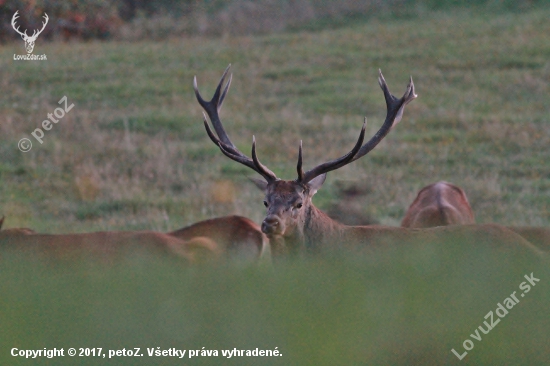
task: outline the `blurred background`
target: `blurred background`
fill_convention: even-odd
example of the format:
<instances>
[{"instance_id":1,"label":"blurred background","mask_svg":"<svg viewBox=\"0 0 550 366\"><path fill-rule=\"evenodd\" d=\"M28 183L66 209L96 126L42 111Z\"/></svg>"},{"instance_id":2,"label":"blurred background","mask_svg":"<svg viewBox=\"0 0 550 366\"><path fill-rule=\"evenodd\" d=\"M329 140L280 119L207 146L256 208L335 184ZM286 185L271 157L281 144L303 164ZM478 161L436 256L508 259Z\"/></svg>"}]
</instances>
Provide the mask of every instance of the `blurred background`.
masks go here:
<instances>
[{"instance_id":1,"label":"blurred background","mask_svg":"<svg viewBox=\"0 0 550 366\"><path fill-rule=\"evenodd\" d=\"M377 69L382 69L392 92L401 97L409 76L413 76L419 96L408 108L403 121L372 154L330 176L314 202L342 222L397 225L420 188L441 179L453 182L466 190L479 222L540 225L549 224L550 176L547 162L549 135L547 94L550 68L546 1L311 1L93 1L2 1L0 6L1 76L5 96L1 102L1 202L8 226L31 226L39 230L56 232L124 228L174 229L205 218L236 213L260 220L263 214L261 195L245 178L254 173L224 157L208 139L202 125L202 112L192 92L192 79L196 74L204 96L211 95L226 65L233 63L234 81L222 115L230 135L243 151L250 151L252 134L257 135L260 157L282 178L293 179L299 140L304 140L305 167L342 155L353 145L364 116L368 117L371 136L380 126L386 110L377 82ZM49 60L38 62L15 61L12 54L25 54L21 38L10 25L15 10L21 13L16 25L30 34L41 27L44 12L51 20L36 41L34 55L46 54ZM76 107L45 135L42 145L29 136L64 95ZM15 146L22 137L30 137L35 146L29 153L21 153Z\"/></svg>"},{"instance_id":2,"label":"blurred background","mask_svg":"<svg viewBox=\"0 0 550 366\"><path fill-rule=\"evenodd\" d=\"M172 36L199 35L239 35L264 34L302 29L317 29L346 25L352 20L360 21L370 17L418 17L434 11L454 11L458 9L476 7L479 11L497 12L508 11L515 12L528 10L539 5L545 5L545 0L520 1L502 0L459 1L455 0L393 0L383 1L367 0L363 1L351 0L260 0L256 1L238 0L221 1L217 0L162 0L156 1L134 0L72 0L68 1L36 0L29 1L3 0L0 4L2 20L2 39L15 38L8 21L17 9L22 15L20 23L27 27L39 27L41 14L45 12L50 16L53 22L42 37L50 39L107 39L124 40L163 39Z\"/></svg>"},{"instance_id":3,"label":"blurred background","mask_svg":"<svg viewBox=\"0 0 550 366\"><path fill-rule=\"evenodd\" d=\"M331 174L313 202L334 217L352 224L377 223L397 226L421 187L443 179L464 188L479 223L549 226L550 222L550 1L498 1L416 0L376 1L329 0L191 1L0 1L0 215L6 215L5 227L30 227L40 232L57 233L103 230L173 230L210 217L239 214L260 222L264 214L262 194L246 179L253 171L226 158L206 135L191 83L196 74L201 94L209 100L226 65L232 63L233 82L221 113L227 132L242 152L249 152L255 134L260 159L282 179L294 179L299 143L303 139L305 169L348 152L356 141L364 117L368 117L367 136L375 134L385 118L385 102L376 79L381 68L392 93L400 98L411 75L419 97L406 107L402 122L367 156ZM383 252L367 258L320 258L278 262L273 271L235 266L219 268L183 268L179 262L156 258L132 258L105 269L105 264L46 262L3 250L0 265L0 339L2 364L41 364L48 360L22 362L9 356L9 348L74 347L135 347L278 348L288 358L263 360L261 364L331 365L372 364L435 365L459 363L450 348L458 350L490 310L517 288L525 273L541 273L541 283L460 363L542 365L549 361L546 264L470 248L464 251L412 248L402 252ZM50 20L36 41L34 55L47 55L47 61L14 61L14 55L26 54L23 41L10 24L16 10L20 15L17 24L29 34L42 27L44 12ZM75 107L44 135L42 145L31 135L64 96ZM25 154L18 149L18 140L28 138L34 146ZM258 364L258 359L237 359L234 364ZM77 364L98 364L96 360L80 358ZM220 364L205 359L194 364Z\"/></svg>"}]
</instances>

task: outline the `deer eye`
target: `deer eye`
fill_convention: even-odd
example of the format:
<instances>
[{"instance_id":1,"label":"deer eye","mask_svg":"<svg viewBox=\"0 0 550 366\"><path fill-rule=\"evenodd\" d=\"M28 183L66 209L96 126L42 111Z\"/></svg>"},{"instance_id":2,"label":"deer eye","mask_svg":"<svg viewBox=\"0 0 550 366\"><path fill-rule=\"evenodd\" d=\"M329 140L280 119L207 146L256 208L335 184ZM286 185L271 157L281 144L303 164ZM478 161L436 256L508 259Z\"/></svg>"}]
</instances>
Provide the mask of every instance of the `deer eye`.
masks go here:
<instances>
[{"instance_id":1,"label":"deer eye","mask_svg":"<svg viewBox=\"0 0 550 366\"><path fill-rule=\"evenodd\" d=\"M268 207L268 205L267 201L264 200L263 203L265 207Z\"/></svg>"},{"instance_id":2,"label":"deer eye","mask_svg":"<svg viewBox=\"0 0 550 366\"><path fill-rule=\"evenodd\" d=\"M298 209L302 208L303 204L302 203L298 203L296 206Z\"/></svg>"}]
</instances>

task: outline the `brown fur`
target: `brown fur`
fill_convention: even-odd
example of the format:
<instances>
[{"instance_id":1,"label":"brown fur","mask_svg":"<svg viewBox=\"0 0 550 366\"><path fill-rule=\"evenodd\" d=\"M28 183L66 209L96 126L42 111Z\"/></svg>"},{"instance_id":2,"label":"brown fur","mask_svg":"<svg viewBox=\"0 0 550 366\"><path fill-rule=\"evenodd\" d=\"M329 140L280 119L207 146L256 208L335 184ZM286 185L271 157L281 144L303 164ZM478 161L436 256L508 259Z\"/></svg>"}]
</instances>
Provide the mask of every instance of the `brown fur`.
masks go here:
<instances>
[{"instance_id":1,"label":"brown fur","mask_svg":"<svg viewBox=\"0 0 550 366\"><path fill-rule=\"evenodd\" d=\"M402 221L401 226L411 228L426 228L440 226L474 224L475 222L474 215L464 191L459 187L447 182L442 181L427 186L421 189L413 203L411 204Z\"/></svg>"},{"instance_id":2,"label":"brown fur","mask_svg":"<svg viewBox=\"0 0 550 366\"><path fill-rule=\"evenodd\" d=\"M406 213L401 225L402 227L417 228L427 228L439 226L473 224L474 222L474 215L465 193L461 188L446 182L440 182L426 186L420 190L415 200L411 205ZM519 235L540 249L546 251L550 251L550 229L543 227L515 226L507 226L508 229Z\"/></svg>"},{"instance_id":3,"label":"brown fur","mask_svg":"<svg viewBox=\"0 0 550 366\"><path fill-rule=\"evenodd\" d=\"M533 244L543 251L550 252L550 228L542 227L516 226L507 226L507 228L514 232L518 234Z\"/></svg>"},{"instance_id":4,"label":"brown fur","mask_svg":"<svg viewBox=\"0 0 550 366\"><path fill-rule=\"evenodd\" d=\"M95 257L101 260L110 261L140 252L174 254L192 263L199 258L203 258L207 255L213 257L217 257L216 243L210 239L198 238L189 241L185 241L164 233L149 231L123 232L99 232L75 234L37 234L27 229L9 229L0 231L0 247L9 248L15 248L34 253L38 253L62 259L88 256Z\"/></svg>"},{"instance_id":5,"label":"brown fur","mask_svg":"<svg viewBox=\"0 0 550 366\"><path fill-rule=\"evenodd\" d=\"M213 240L206 237L195 237L186 241L170 235L151 231L123 232L97 232L91 233L54 235L50 234L38 234L33 230L26 228L11 228L0 231L0 246L51 255L58 258L72 258L76 256L90 255L109 261L124 254L128 254L135 250L142 250L175 254L180 257L190 262L201 262L208 258L219 256L218 244ZM4 220L4 216L0 219L0 230Z\"/></svg>"},{"instance_id":6,"label":"brown fur","mask_svg":"<svg viewBox=\"0 0 550 366\"><path fill-rule=\"evenodd\" d=\"M270 247L267 237L263 234L259 225L247 218L234 215L201 221L186 227L169 233L171 235L180 239L187 241L197 237L210 238L216 245L216 251L220 253L226 253L237 256L257 259L264 256L269 256Z\"/></svg>"},{"instance_id":7,"label":"brown fur","mask_svg":"<svg viewBox=\"0 0 550 366\"><path fill-rule=\"evenodd\" d=\"M51 254L57 257L72 257L82 255L90 255L109 260L137 251L142 251L174 254L191 262L201 262L211 258L218 258L227 253L236 253L256 259L260 257L269 255L269 243L267 238L261 231L260 227L249 219L238 216L228 216L199 222L188 227L169 233L162 233L150 231L122 232L97 232L91 233L55 235L51 234L37 234L32 229L18 228L0 230L0 246L21 248ZM3 216L0 220L0 229L4 220Z\"/></svg>"},{"instance_id":8,"label":"brown fur","mask_svg":"<svg viewBox=\"0 0 550 366\"><path fill-rule=\"evenodd\" d=\"M339 251L343 249L355 251L367 251L390 245L451 246L459 245L464 248L475 246L486 246L507 251L519 256L539 256L543 253L522 237L505 227L493 224L479 225L454 225L426 229L400 228L380 226L349 226L338 223L314 206L311 200L316 191L320 188L323 180L313 181L305 185L292 181L277 181L263 184L265 195L265 200L268 204L266 219L263 224L271 239L284 246L285 249L276 254L310 252L308 253ZM279 222L274 226L268 222Z\"/></svg>"}]
</instances>

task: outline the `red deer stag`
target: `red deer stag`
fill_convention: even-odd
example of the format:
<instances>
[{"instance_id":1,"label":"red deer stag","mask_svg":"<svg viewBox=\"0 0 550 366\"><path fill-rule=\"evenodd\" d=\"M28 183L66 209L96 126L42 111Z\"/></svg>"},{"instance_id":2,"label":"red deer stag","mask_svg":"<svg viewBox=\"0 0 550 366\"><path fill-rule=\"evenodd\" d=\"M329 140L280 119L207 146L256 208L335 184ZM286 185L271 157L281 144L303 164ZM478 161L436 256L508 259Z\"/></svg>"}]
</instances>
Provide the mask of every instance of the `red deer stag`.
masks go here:
<instances>
[{"instance_id":1,"label":"red deer stag","mask_svg":"<svg viewBox=\"0 0 550 366\"><path fill-rule=\"evenodd\" d=\"M416 198L407 211L401 225L402 227L411 228L426 228L440 226L474 224L475 222L473 211L463 190L457 186L447 182L442 181L427 186L421 189Z\"/></svg>"},{"instance_id":2,"label":"red deer stag","mask_svg":"<svg viewBox=\"0 0 550 366\"><path fill-rule=\"evenodd\" d=\"M359 226L346 226L331 219L324 213L313 205L312 198L324 182L328 172L338 169L362 157L371 151L401 119L405 106L417 97L411 77L404 95L399 99L391 94L381 72L379 74L379 83L386 101L387 114L383 125L370 140L363 144L365 132L365 122L354 147L350 152L337 159L323 163L304 173L302 166L302 146L300 142L297 167L297 180L281 180L270 170L260 162L257 156L255 137L252 143L252 158L248 157L236 148L226 133L218 114L230 86L231 75L225 87L224 84L230 65L223 74L212 99L208 102L200 96L195 76L194 89L198 101L205 111L204 124L207 134L224 155L252 169L265 179L256 181L257 186L265 192L264 204L267 208L267 214L262 223L262 231L267 234L271 241L284 244L283 248L271 248L274 254L285 252L314 252L346 248L360 250L366 250L380 244L397 243L414 243L422 245L440 245L444 243L459 243L464 246L484 244L503 247L514 253L539 253L530 243L514 233L499 225L486 225L452 226L421 230L391 227ZM216 134L210 128L206 114L210 119Z\"/></svg>"},{"instance_id":3,"label":"red deer stag","mask_svg":"<svg viewBox=\"0 0 550 366\"><path fill-rule=\"evenodd\" d=\"M459 187L446 182L439 182L426 186L420 190L415 201L411 204L400 226L410 228L425 228L449 225L458 225L471 224L475 223L474 215L466 195L464 191ZM508 228L539 248L546 251L550 251L550 229L543 227L517 226L506 226Z\"/></svg>"}]
</instances>

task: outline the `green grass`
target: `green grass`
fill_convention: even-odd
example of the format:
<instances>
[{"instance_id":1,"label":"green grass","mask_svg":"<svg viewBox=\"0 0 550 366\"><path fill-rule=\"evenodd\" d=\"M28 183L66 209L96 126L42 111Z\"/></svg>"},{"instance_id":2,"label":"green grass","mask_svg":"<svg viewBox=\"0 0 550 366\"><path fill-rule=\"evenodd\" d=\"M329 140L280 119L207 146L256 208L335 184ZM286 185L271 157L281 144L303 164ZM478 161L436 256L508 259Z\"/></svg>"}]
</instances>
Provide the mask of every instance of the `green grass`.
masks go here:
<instances>
[{"instance_id":1,"label":"green grass","mask_svg":"<svg viewBox=\"0 0 550 366\"><path fill-rule=\"evenodd\" d=\"M530 258L512 258L509 254L485 249L465 250L455 246L444 249L440 247L404 248L382 251L369 255L326 257L277 262L274 267L242 267L231 265L212 267L184 268L177 261L160 258L134 256L108 266L91 261L63 262L32 260L25 255L3 249L1 263L0 292L10 295L0 297L1 344L0 361L3 365L79 364L146 365L154 364L229 365L426 365L461 364L450 349L463 352L462 343L484 320L485 315L515 291L520 300L489 334L483 336L462 362L487 365L542 365L548 362L548 309L550 278L548 264ZM100 347L105 350L140 347L145 355L142 359L122 358L107 360L85 357L27 360L11 357L9 353L12 347L22 349ZM219 350L230 349L277 349L284 355L279 358L255 358L239 357L231 359L199 357L182 361L169 358L150 358L146 356L146 347ZM530 274L541 280L523 297L519 285Z\"/></svg>"},{"instance_id":2,"label":"green grass","mask_svg":"<svg viewBox=\"0 0 550 366\"><path fill-rule=\"evenodd\" d=\"M198 37L139 43L38 44L40 51L50 55L47 62L26 63L9 60L18 43L1 47L3 89L10 90L0 102L2 133L1 204L9 226L25 225L52 232L126 227L136 221L147 227L156 227L155 218L164 201L173 203L165 209L172 229L200 219L236 212L260 220L263 213L260 193L243 177L254 173L225 158L206 137L191 86L193 75L197 75L202 94L210 96L225 66L232 62L234 78L222 115L232 138L243 151L250 151L252 134L257 136L260 158L282 178L294 178L298 141L303 140L306 167L339 155L350 149L365 114L369 120L368 133L375 133L385 114L384 100L375 80L381 67L393 93L401 96L409 75L413 75L419 98L408 106L403 121L372 154L330 177L316 199L325 210L336 201L333 186L339 178L356 181L373 192L363 198L365 213L386 224L397 224L419 188L437 180L448 180L465 188L479 222L548 225L550 196L548 88L550 74L547 9L517 14L501 13L491 17L481 12L430 13L421 19L371 20L336 29L250 37L204 38ZM46 134L43 146L36 143L31 152L23 154L16 149L17 141L34 130L65 94L76 107ZM92 215L81 215L81 201L104 202L126 200L143 202L137 211L101 210ZM237 187L234 204L218 203L210 198L213 183L231 179ZM84 176L89 183L86 189L75 182Z\"/></svg>"},{"instance_id":3,"label":"green grass","mask_svg":"<svg viewBox=\"0 0 550 366\"><path fill-rule=\"evenodd\" d=\"M411 74L420 97L408 106L403 120L371 154L330 176L313 201L324 210L342 198L338 187L352 182L369 193L360 197L363 213L385 224L397 225L420 188L441 179L453 182L466 190L478 221L549 226L550 220L550 106L548 102L550 75L550 10L539 9L518 14L460 10L453 13L431 13L412 19L370 19L334 29L255 36L213 38L193 37L156 42L118 43L37 43L35 53L47 53L48 62L15 62L12 55L23 51L20 43L0 45L0 77L3 93L0 103L0 214L6 215L6 227L24 226L51 233L125 229L172 230L202 219L236 213L260 221L264 212L261 193L245 178L254 172L224 157L203 132L202 113L193 95L192 80L196 74L201 92L209 98L226 66L232 62L234 80L221 114L230 135L240 150L250 151L252 135L256 135L260 159L283 179L294 179L299 140L303 140L305 168L348 152L356 139L364 116L368 116L368 134L374 134L385 116L384 100L376 79L380 67L393 93L400 97ZM47 360L21 361L9 356L9 348L78 347L174 347L184 349L280 348L282 359L230 359L227 364L340 365L439 365L460 363L449 350L458 348L490 310L517 288L525 273L540 274L541 282L461 363L473 364L543 365L548 362L548 265L511 259L504 254L475 251L422 252L413 249L353 257L299 259L277 262L272 270L237 266L182 268L181 263L163 258L134 257L111 266L85 261L70 263L30 258L2 249L0 264L0 364L47 364ZM17 142L37 128L65 94L76 107L25 154L17 150ZM108 364L173 364L173 359L112 359ZM232 201L213 197L217 184L234 185ZM63 364L105 364L95 359L63 359ZM188 364L223 364L221 359L194 359Z\"/></svg>"}]
</instances>

